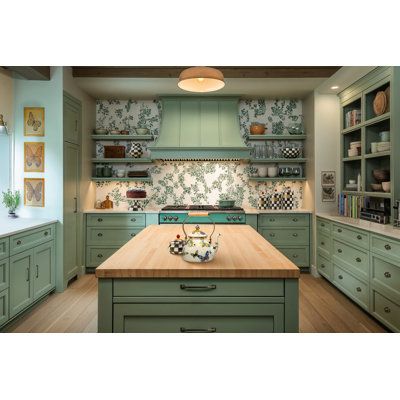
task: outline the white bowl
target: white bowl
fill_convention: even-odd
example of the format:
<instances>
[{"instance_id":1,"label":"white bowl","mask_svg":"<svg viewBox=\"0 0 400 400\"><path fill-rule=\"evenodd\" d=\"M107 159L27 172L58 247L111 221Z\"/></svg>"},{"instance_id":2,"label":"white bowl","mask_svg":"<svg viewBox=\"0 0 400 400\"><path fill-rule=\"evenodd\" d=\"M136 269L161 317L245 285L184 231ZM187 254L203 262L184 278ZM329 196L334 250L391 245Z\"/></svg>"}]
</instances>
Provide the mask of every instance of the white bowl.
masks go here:
<instances>
[{"instance_id":1,"label":"white bowl","mask_svg":"<svg viewBox=\"0 0 400 400\"><path fill-rule=\"evenodd\" d=\"M136 133L139 135L145 135L149 134L149 129L147 128L135 128Z\"/></svg>"}]
</instances>

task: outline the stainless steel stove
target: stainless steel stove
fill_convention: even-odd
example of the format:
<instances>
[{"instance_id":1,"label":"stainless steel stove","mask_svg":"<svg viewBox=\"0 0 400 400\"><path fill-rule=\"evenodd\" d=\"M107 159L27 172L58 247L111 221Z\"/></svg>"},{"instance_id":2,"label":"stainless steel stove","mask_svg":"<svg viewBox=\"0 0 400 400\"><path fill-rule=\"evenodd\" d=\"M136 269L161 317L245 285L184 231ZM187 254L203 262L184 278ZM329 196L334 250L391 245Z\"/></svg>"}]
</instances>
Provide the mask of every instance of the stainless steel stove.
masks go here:
<instances>
[{"instance_id":1,"label":"stainless steel stove","mask_svg":"<svg viewBox=\"0 0 400 400\"><path fill-rule=\"evenodd\" d=\"M187 216L188 212L193 211L201 211L208 212L210 217L215 223L222 224L245 224L246 222L245 214L243 208L239 207L225 208L221 208L216 205L169 205L167 206L163 207L159 215L159 224L178 224L183 222ZM209 219L204 217L191 217L188 221L188 223L201 223L205 224L210 223Z\"/></svg>"}]
</instances>

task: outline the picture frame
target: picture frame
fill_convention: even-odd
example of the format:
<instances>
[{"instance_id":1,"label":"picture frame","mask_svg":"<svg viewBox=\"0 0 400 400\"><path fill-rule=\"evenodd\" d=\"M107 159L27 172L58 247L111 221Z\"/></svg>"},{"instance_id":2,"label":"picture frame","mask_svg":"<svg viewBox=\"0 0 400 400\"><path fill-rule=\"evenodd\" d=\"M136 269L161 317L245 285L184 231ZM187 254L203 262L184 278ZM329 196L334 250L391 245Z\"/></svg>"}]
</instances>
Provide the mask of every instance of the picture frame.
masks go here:
<instances>
[{"instance_id":1,"label":"picture frame","mask_svg":"<svg viewBox=\"0 0 400 400\"><path fill-rule=\"evenodd\" d=\"M45 142L24 142L24 172L45 172Z\"/></svg>"},{"instance_id":2,"label":"picture frame","mask_svg":"<svg viewBox=\"0 0 400 400\"><path fill-rule=\"evenodd\" d=\"M321 171L321 186L324 187L331 187L336 185L336 172L334 171Z\"/></svg>"},{"instance_id":3,"label":"picture frame","mask_svg":"<svg viewBox=\"0 0 400 400\"><path fill-rule=\"evenodd\" d=\"M45 107L24 107L24 136L45 136Z\"/></svg>"},{"instance_id":4,"label":"picture frame","mask_svg":"<svg viewBox=\"0 0 400 400\"><path fill-rule=\"evenodd\" d=\"M322 197L322 202L335 202L336 200L336 190L334 186L324 186L326 187L322 187L321 195Z\"/></svg>"},{"instance_id":5,"label":"picture frame","mask_svg":"<svg viewBox=\"0 0 400 400\"><path fill-rule=\"evenodd\" d=\"M24 205L32 207L44 207L45 203L45 178L24 178Z\"/></svg>"}]
</instances>

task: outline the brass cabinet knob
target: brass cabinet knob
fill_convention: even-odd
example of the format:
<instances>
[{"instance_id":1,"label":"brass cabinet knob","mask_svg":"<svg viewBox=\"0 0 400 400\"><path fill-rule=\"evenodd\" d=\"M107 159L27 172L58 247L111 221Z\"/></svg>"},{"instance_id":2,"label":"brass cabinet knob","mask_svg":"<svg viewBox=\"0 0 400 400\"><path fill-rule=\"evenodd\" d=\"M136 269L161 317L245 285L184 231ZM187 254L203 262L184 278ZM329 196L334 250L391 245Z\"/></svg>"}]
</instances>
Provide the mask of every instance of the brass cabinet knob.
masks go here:
<instances>
[{"instance_id":1,"label":"brass cabinet knob","mask_svg":"<svg viewBox=\"0 0 400 400\"><path fill-rule=\"evenodd\" d=\"M325 265L323 264L319 265L322 267L320 268L325 268Z\"/></svg>"},{"instance_id":2,"label":"brass cabinet knob","mask_svg":"<svg viewBox=\"0 0 400 400\"><path fill-rule=\"evenodd\" d=\"M98 258L102 258L104 256L102 254L98 254L97 256Z\"/></svg>"},{"instance_id":3,"label":"brass cabinet knob","mask_svg":"<svg viewBox=\"0 0 400 400\"><path fill-rule=\"evenodd\" d=\"M357 287L356 290L357 292L361 292L362 291L361 287Z\"/></svg>"},{"instance_id":4,"label":"brass cabinet knob","mask_svg":"<svg viewBox=\"0 0 400 400\"><path fill-rule=\"evenodd\" d=\"M337 251L339 252L337 253L342 253L342 249L339 248Z\"/></svg>"},{"instance_id":5,"label":"brass cabinet knob","mask_svg":"<svg viewBox=\"0 0 400 400\"><path fill-rule=\"evenodd\" d=\"M325 224L323 223L320 224L322 225L320 226L325 227Z\"/></svg>"},{"instance_id":6,"label":"brass cabinet knob","mask_svg":"<svg viewBox=\"0 0 400 400\"><path fill-rule=\"evenodd\" d=\"M136 220L136 218L131 218L131 222L135 222Z\"/></svg>"},{"instance_id":7,"label":"brass cabinet knob","mask_svg":"<svg viewBox=\"0 0 400 400\"><path fill-rule=\"evenodd\" d=\"M387 244L384 246L386 250L391 250L391 246L388 244Z\"/></svg>"},{"instance_id":8,"label":"brass cabinet knob","mask_svg":"<svg viewBox=\"0 0 400 400\"><path fill-rule=\"evenodd\" d=\"M44 236L48 236L49 232L47 231L45 231L44 234Z\"/></svg>"},{"instance_id":9,"label":"brass cabinet knob","mask_svg":"<svg viewBox=\"0 0 400 400\"><path fill-rule=\"evenodd\" d=\"M275 237L275 234L274 233L270 233L269 236L271 237Z\"/></svg>"},{"instance_id":10,"label":"brass cabinet knob","mask_svg":"<svg viewBox=\"0 0 400 400\"><path fill-rule=\"evenodd\" d=\"M357 257L356 260L356 262L361 262L361 258Z\"/></svg>"},{"instance_id":11,"label":"brass cabinet knob","mask_svg":"<svg viewBox=\"0 0 400 400\"><path fill-rule=\"evenodd\" d=\"M342 233L342 229L339 228L337 231L340 233Z\"/></svg>"},{"instance_id":12,"label":"brass cabinet knob","mask_svg":"<svg viewBox=\"0 0 400 400\"><path fill-rule=\"evenodd\" d=\"M339 280L340 279L343 279L343 276L342 275L338 275Z\"/></svg>"},{"instance_id":13,"label":"brass cabinet knob","mask_svg":"<svg viewBox=\"0 0 400 400\"><path fill-rule=\"evenodd\" d=\"M293 254L293 258L295 259L299 257L298 256L297 254Z\"/></svg>"},{"instance_id":14,"label":"brass cabinet knob","mask_svg":"<svg viewBox=\"0 0 400 400\"><path fill-rule=\"evenodd\" d=\"M326 244L322 241L321 244L323 246Z\"/></svg>"},{"instance_id":15,"label":"brass cabinet knob","mask_svg":"<svg viewBox=\"0 0 400 400\"><path fill-rule=\"evenodd\" d=\"M270 218L269 220L270 222L274 222L276 220L274 218Z\"/></svg>"},{"instance_id":16,"label":"brass cabinet knob","mask_svg":"<svg viewBox=\"0 0 400 400\"><path fill-rule=\"evenodd\" d=\"M362 236L361 235L357 235L357 239L360 240L362 239Z\"/></svg>"},{"instance_id":17,"label":"brass cabinet knob","mask_svg":"<svg viewBox=\"0 0 400 400\"><path fill-rule=\"evenodd\" d=\"M130 236L133 237L135 236L135 233L131 233Z\"/></svg>"},{"instance_id":18,"label":"brass cabinet knob","mask_svg":"<svg viewBox=\"0 0 400 400\"><path fill-rule=\"evenodd\" d=\"M98 233L97 235L98 237L102 237L104 235L102 233Z\"/></svg>"},{"instance_id":19,"label":"brass cabinet knob","mask_svg":"<svg viewBox=\"0 0 400 400\"><path fill-rule=\"evenodd\" d=\"M390 307L387 307L387 305L384 309L385 313L390 313L391 311Z\"/></svg>"},{"instance_id":20,"label":"brass cabinet knob","mask_svg":"<svg viewBox=\"0 0 400 400\"><path fill-rule=\"evenodd\" d=\"M386 278L390 278L391 277L391 273L389 272L385 272L384 275Z\"/></svg>"},{"instance_id":21,"label":"brass cabinet knob","mask_svg":"<svg viewBox=\"0 0 400 400\"><path fill-rule=\"evenodd\" d=\"M298 222L298 219L297 218L293 218L292 221L294 222Z\"/></svg>"},{"instance_id":22,"label":"brass cabinet knob","mask_svg":"<svg viewBox=\"0 0 400 400\"><path fill-rule=\"evenodd\" d=\"M20 245L22 243L21 240L19 240L15 243L18 245Z\"/></svg>"},{"instance_id":23,"label":"brass cabinet knob","mask_svg":"<svg viewBox=\"0 0 400 400\"><path fill-rule=\"evenodd\" d=\"M298 237L298 234L297 233L293 233L292 236L294 237Z\"/></svg>"},{"instance_id":24,"label":"brass cabinet knob","mask_svg":"<svg viewBox=\"0 0 400 400\"><path fill-rule=\"evenodd\" d=\"M98 218L98 222L102 222L104 220L102 218Z\"/></svg>"}]
</instances>

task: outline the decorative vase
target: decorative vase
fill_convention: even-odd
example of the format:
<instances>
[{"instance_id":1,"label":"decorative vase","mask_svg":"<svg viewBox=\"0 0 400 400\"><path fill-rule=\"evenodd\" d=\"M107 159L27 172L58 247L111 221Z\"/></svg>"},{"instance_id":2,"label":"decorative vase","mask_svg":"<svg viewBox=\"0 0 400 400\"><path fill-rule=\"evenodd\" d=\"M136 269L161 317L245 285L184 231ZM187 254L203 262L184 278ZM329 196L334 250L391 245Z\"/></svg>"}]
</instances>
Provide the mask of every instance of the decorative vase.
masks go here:
<instances>
[{"instance_id":1,"label":"decorative vase","mask_svg":"<svg viewBox=\"0 0 400 400\"><path fill-rule=\"evenodd\" d=\"M139 158L142 156L143 152L142 145L139 143L133 143L132 142L131 147L128 153L130 157L135 158Z\"/></svg>"},{"instance_id":2,"label":"decorative vase","mask_svg":"<svg viewBox=\"0 0 400 400\"><path fill-rule=\"evenodd\" d=\"M9 211L8 213L8 217L11 218L18 218L18 217L15 213L14 211Z\"/></svg>"}]
</instances>

